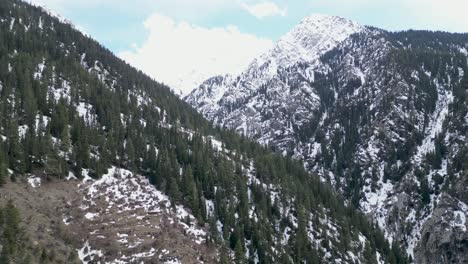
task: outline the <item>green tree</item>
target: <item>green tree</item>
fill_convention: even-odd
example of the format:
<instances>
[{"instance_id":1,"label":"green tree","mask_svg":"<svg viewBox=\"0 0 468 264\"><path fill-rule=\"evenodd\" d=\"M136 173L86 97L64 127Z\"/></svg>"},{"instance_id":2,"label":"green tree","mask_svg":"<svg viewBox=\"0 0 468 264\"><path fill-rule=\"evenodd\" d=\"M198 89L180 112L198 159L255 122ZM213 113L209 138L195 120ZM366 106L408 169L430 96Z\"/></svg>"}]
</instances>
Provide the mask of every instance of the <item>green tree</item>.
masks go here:
<instances>
[{"instance_id":1,"label":"green tree","mask_svg":"<svg viewBox=\"0 0 468 264\"><path fill-rule=\"evenodd\" d=\"M3 211L3 224L4 222L3 234L2 245L3 246L0 259L6 260L8 261L4 263L9 263L10 258L15 256L17 254L20 237L20 226L19 228L20 221L20 217L18 209L14 205L12 200L9 200L6 206Z\"/></svg>"},{"instance_id":2,"label":"green tree","mask_svg":"<svg viewBox=\"0 0 468 264\"><path fill-rule=\"evenodd\" d=\"M1 148L0 149L0 187L4 185L8 176L7 166L6 165L6 161L4 157L3 149ZM0 145L1 146L1 142Z\"/></svg>"},{"instance_id":3,"label":"green tree","mask_svg":"<svg viewBox=\"0 0 468 264\"><path fill-rule=\"evenodd\" d=\"M421 182L420 191L421 199L424 204L429 204L430 202L430 191L429 186L427 180L428 179L423 179L419 182Z\"/></svg>"},{"instance_id":4,"label":"green tree","mask_svg":"<svg viewBox=\"0 0 468 264\"><path fill-rule=\"evenodd\" d=\"M235 252L235 263L242 264L246 262L245 259L245 254L241 240L237 240L237 242L234 250Z\"/></svg>"},{"instance_id":5,"label":"green tree","mask_svg":"<svg viewBox=\"0 0 468 264\"><path fill-rule=\"evenodd\" d=\"M366 241L365 245L364 254L364 258L368 264L377 264L377 260L375 252L375 249L370 246L372 245L368 242L370 241Z\"/></svg>"}]
</instances>

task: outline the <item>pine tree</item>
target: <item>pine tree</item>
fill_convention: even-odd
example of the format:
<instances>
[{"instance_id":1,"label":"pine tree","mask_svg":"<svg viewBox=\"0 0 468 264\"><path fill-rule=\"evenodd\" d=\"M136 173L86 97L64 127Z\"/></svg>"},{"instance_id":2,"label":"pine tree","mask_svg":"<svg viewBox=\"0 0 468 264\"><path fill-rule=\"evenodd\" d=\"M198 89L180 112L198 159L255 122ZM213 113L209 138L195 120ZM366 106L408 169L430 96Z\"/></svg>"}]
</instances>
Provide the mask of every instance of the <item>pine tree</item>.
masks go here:
<instances>
[{"instance_id":1,"label":"pine tree","mask_svg":"<svg viewBox=\"0 0 468 264\"><path fill-rule=\"evenodd\" d=\"M193 214L197 217L200 216L200 209L199 196L198 189L193 177L192 171L190 166L185 169L183 173L182 185L183 183L182 189L184 193L188 206L192 209Z\"/></svg>"},{"instance_id":2,"label":"pine tree","mask_svg":"<svg viewBox=\"0 0 468 264\"><path fill-rule=\"evenodd\" d=\"M289 256L286 252L282 252L280 258L280 263L288 264L292 264L292 263Z\"/></svg>"},{"instance_id":3,"label":"pine tree","mask_svg":"<svg viewBox=\"0 0 468 264\"><path fill-rule=\"evenodd\" d=\"M171 198L171 202L175 202L177 203L181 201L181 194L180 192L178 183L176 178L173 177L169 179L169 185L167 193Z\"/></svg>"},{"instance_id":4,"label":"pine tree","mask_svg":"<svg viewBox=\"0 0 468 264\"><path fill-rule=\"evenodd\" d=\"M20 174L24 173L25 169L24 164L25 166L24 157L24 150L21 146L20 142L18 126L15 120L11 120L9 124L9 128L8 141L9 144L8 149L9 165L16 173Z\"/></svg>"},{"instance_id":5,"label":"pine tree","mask_svg":"<svg viewBox=\"0 0 468 264\"><path fill-rule=\"evenodd\" d=\"M298 225L296 233L294 248L296 262L300 262L304 259L307 254L308 250L308 240L306 230L306 219L304 215L304 210L301 206L296 210L298 211L297 218Z\"/></svg>"},{"instance_id":6,"label":"pine tree","mask_svg":"<svg viewBox=\"0 0 468 264\"><path fill-rule=\"evenodd\" d=\"M68 116L68 111L65 99L61 99L57 105L56 105L51 118L50 127L51 135L56 138L60 139L63 134L64 130L67 128L68 124L69 117Z\"/></svg>"},{"instance_id":7,"label":"pine tree","mask_svg":"<svg viewBox=\"0 0 468 264\"><path fill-rule=\"evenodd\" d=\"M245 254L241 240L237 240L237 242L234 250L235 252L235 263L241 264L245 263Z\"/></svg>"},{"instance_id":8,"label":"pine tree","mask_svg":"<svg viewBox=\"0 0 468 264\"><path fill-rule=\"evenodd\" d=\"M172 169L169 158L168 152L166 148L162 148L158 156L157 167L155 178L156 187L161 190L166 190L168 187L168 179L171 177L172 173Z\"/></svg>"},{"instance_id":9,"label":"pine tree","mask_svg":"<svg viewBox=\"0 0 468 264\"><path fill-rule=\"evenodd\" d=\"M136 160L135 149L132 138L128 137L127 142L125 148L126 153L127 163L128 168L132 170L135 169L136 169Z\"/></svg>"},{"instance_id":10,"label":"pine tree","mask_svg":"<svg viewBox=\"0 0 468 264\"><path fill-rule=\"evenodd\" d=\"M426 179L422 179L420 189L421 199L424 204L429 204L430 202L430 192L427 180Z\"/></svg>"},{"instance_id":11,"label":"pine tree","mask_svg":"<svg viewBox=\"0 0 468 264\"><path fill-rule=\"evenodd\" d=\"M375 249L372 248L369 242L370 241L366 241L365 245L364 254L364 258L368 264L377 264L377 260L375 252Z\"/></svg>"},{"instance_id":12,"label":"pine tree","mask_svg":"<svg viewBox=\"0 0 468 264\"><path fill-rule=\"evenodd\" d=\"M3 245L2 254L6 260L8 256L12 256L16 255L18 248L18 243L20 232L19 223L20 225L20 217L18 209L14 205L12 200L9 200L3 212L4 220L3 219L4 224L3 237Z\"/></svg>"},{"instance_id":13,"label":"pine tree","mask_svg":"<svg viewBox=\"0 0 468 264\"><path fill-rule=\"evenodd\" d=\"M222 246L221 249L220 257L219 262L221 264L227 264L231 263L229 256L228 250L227 250L225 246Z\"/></svg>"},{"instance_id":14,"label":"pine tree","mask_svg":"<svg viewBox=\"0 0 468 264\"><path fill-rule=\"evenodd\" d=\"M0 145L0 187L2 187L6 182L7 176L8 178L8 173L6 165L6 161L4 157L3 149L1 147L1 142Z\"/></svg>"}]
</instances>

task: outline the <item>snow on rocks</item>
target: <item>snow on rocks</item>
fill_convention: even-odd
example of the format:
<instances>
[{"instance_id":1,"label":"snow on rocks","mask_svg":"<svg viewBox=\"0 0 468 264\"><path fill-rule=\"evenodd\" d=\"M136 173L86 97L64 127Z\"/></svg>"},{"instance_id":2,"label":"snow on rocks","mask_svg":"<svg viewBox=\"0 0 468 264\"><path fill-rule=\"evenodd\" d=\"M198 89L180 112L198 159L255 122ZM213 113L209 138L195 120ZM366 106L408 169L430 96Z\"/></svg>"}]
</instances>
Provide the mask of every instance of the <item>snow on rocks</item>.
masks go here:
<instances>
[{"instance_id":1,"label":"snow on rocks","mask_svg":"<svg viewBox=\"0 0 468 264\"><path fill-rule=\"evenodd\" d=\"M88 241L86 241L81 249L77 250L79 259L83 262L83 264L93 263L97 263L94 260L99 257L103 257L103 253L99 250L95 250L91 249L91 248Z\"/></svg>"},{"instance_id":2,"label":"snow on rocks","mask_svg":"<svg viewBox=\"0 0 468 264\"><path fill-rule=\"evenodd\" d=\"M375 192L371 191L371 185L365 185L364 190L365 199L362 200L360 204L362 211L367 214L372 214L379 227L385 230L386 224L386 219L388 212L387 205L392 203L392 199L393 200L397 198L391 195L394 190L393 184L388 181L384 181L384 167L382 163L379 175L379 179L377 184L378 188ZM387 238L391 239L388 233L386 233Z\"/></svg>"},{"instance_id":3,"label":"snow on rocks","mask_svg":"<svg viewBox=\"0 0 468 264\"><path fill-rule=\"evenodd\" d=\"M451 226L457 228L458 228L463 232L467 232L467 223L466 221L468 217L468 205L460 201L458 201L458 205L459 209L453 212L453 219L451 222Z\"/></svg>"},{"instance_id":4,"label":"snow on rocks","mask_svg":"<svg viewBox=\"0 0 468 264\"><path fill-rule=\"evenodd\" d=\"M466 56L468 56L468 50L465 48L460 48L459 51Z\"/></svg>"},{"instance_id":5,"label":"snow on rocks","mask_svg":"<svg viewBox=\"0 0 468 264\"><path fill-rule=\"evenodd\" d=\"M71 97L71 83L66 80L61 80L61 83L59 80L59 87L55 88L53 87L49 87L49 89L51 89L54 95L54 99L58 102L60 99L64 99L64 100L69 102Z\"/></svg>"},{"instance_id":6,"label":"snow on rocks","mask_svg":"<svg viewBox=\"0 0 468 264\"><path fill-rule=\"evenodd\" d=\"M442 130L442 126L445 119L449 113L449 106L453 101L453 96L451 91L448 91L439 85L438 86L438 93L439 91L438 99L436 104L436 108L431 117L426 134L422 144L418 147L417 152L415 156L415 161L419 164L422 160L425 154L429 152L434 150L435 146L434 145L435 138Z\"/></svg>"},{"instance_id":7,"label":"snow on rocks","mask_svg":"<svg viewBox=\"0 0 468 264\"><path fill-rule=\"evenodd\" d=\"M68 226L70 224L71 218L67 217L64 217L62 220L64 224Z\"/></svg>"},{"instance_id":8,"label":"snow on rocks","mask_svg":"<svg viewBox=\"0 0 468 264\"><path fill-rule=\"evenodd\" d=\"M22 139L24 139L26 135L28 128L28 126L26 125L22 125L18 127L18 136Z\"/></svg>"},{"instance_id":9,"label":"snow on rocks","mask_svg":"<svg viewBox=\"0 0 468 264\"><path fill-rule=\"evenodd\" d=\"M30 176L32 177L29 177L27 181L28 181L28 183L32 188L36 188L40 186L41 184L41 178L34 176Z\"/></svg>"},{"instance_id":10,"label":"snow on rocks","mask_svg":"<svg viewBox=\"0 0 468 264\"><path fill-rule=\"evenodd\" d=\"M81 102L77 105L76 109L78 113L79 116L83 118L86 122L91 124L94 123L97 118L96 114L94 113L94 109L92 105L82 102Z\"/></svg>"},{"instance_id":11,"label":"snow on rocks","mask_svg":"<svg viewBox=\"0 0 468 264\"><path fill-rule=\"evenodd\" d=\"M87 213L86 213L84 217L89 220L92 220L98 216L100 214L95 213L91 213L89 212Z\"/></svg>"},{"instance_id":12,"label":"snow on rocks","mask_svg":"<svg viewBox=\"0 0 468 264\"><path fill-rule=\"evenodd\" d=\"M456 227L460 229L462 232L466 232L467 231L466 220L467 215L466 217L467 212L459 211L454 211L454 219L451 224L453 226L451 227Z\"/></svg>"},{"instance_id":13,"label":"snow on rocks","mask_svg":"<svg viewBox=\"0 0 468 264\"><path fill-rule=\"evenodd\" d=\"M73 180L77 180L77 179L73 172L70 171L65 179L65 180L69 181Z\"/></svg>"},{"instance_id":14,"label":"snow on rocks","mask_svg":"<svg viewBox=\"0 0 468 264\"><path fill-rule=\"evenodd\" d=\"M33 74L35 80L40 80L42 78L42 74L44 70L45 66L45 57L42 62L38 64L38 65L34 74L34 76Z\"/></svg>"},{"instance_id":15,"label":"snow on rocks","mask_svg":"<svg viewBox=\"0 0 468 264\"><path fill-rule=\"evenodd\" d=\"M179 259L175 258L174 259L170 259L170 260L164 262L164 264L180 264L182 263Z\"/></svg>"},{"instance_id":16,"label":"snow on rocks","mask_svg":"<svg viewBox=\"0 0 468 264\"><path fill-rule=\"evenodd\" d=\"M83 178L82 181L84 183L88 182L92 182L93 180L89 175L89 169L82 169L82 170L81 174Z\"/></svg>"},{"instance_id":17,"label":"snow on rocks","mask_svg":"<svg viewBox=\"0 0 468 264\"><path fill-rule=\"evenodd\" d=\"M214 150L219 151L223 151L222 142L218 140L211 136L208 137L208 138L210 141L211 145L212 145Z\"/></svg>"}]
</instances>

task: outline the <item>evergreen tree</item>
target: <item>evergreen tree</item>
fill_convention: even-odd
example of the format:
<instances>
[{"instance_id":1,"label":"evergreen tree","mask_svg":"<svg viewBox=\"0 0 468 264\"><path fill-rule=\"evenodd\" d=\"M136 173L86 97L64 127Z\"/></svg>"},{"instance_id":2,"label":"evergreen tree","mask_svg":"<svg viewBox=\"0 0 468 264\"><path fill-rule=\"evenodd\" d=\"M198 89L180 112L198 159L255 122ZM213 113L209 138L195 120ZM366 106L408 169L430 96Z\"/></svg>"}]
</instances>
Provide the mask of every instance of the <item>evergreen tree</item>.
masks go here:
<instances>
[{"instance_id":1,"label":"evergreen tree","mask_svg":"<svg viewBox=\"0 0 468 264\"><path fill-rule=\"evenodd\" d=\"M170 198L171 196L171 202L176 202L176 203L181 201L181 195L178 183L177 184L177 179L172 177L173 178L169 178L169 187L167 192L169 196Z\"/></svg>"},{"instance_id":2,"label":"evergreen tree","mask_svg":"<svg viewBox=\"0 0 468 264\"><path fill-rule=\"evenodd\" d=\"M368 264L378 264L375 252L375 249L372 248L369 242L370 241L366 241L365 245L364 254L364 258Z\"/></svg>"},{"instance_id":3,"label":"evergreen tree","mask_svg":"<svg viewBox=\"0 0 468 264\"><path fill-rule=\"evenodd\" d=\"M1 142L0 145L0 187L2 187L6 182L7 176L8 178L8 173L6 165L6 161L4 157L3 149L1 147Z\"/></svg>"},{"instance_id":4,"label":"evergreen tree","mask_svg":"<svg viewBox=\"0 0 468 264\"><path fill-rule=\"evenodd\" d=\"M220 257L219 262L221 264L227 264L231 263L229 256L229 254L225 246L222 246L221 249Z\"/></svg>"},{"instance_id":5,"label":"evergreen tree","mask_svg":"<svg viewBox=\"0 0 468 264\"><path fill-rule=\"evenodd\" d=\"M7 261L1 263L9 263L12 257L16 256L18 249L19 251L18 245L20 237L20 228L19 226L20 222L20 218L18 209L13 205L13 201L9 200L6 206L2 211L3 220L2 221L4 226L2 235L3 237L0 241L2 244L2 250L0 260Z\"/></svg>"},{"instance_id":6,"label":"evergreen tree","mask_svg":"<svg viewBox=\"0 0 468 264\"><path fill-rule=\"evenodd\" d=\"M298 207L297 218L298 225L296 233L295 243L294 245L296 262L302 262L307 256L308 251L309 253L308 244L308 239L306 229L306 219L304 214L304 210L302 207Z\"/></svg>"},{"instance_id":7,"label":"evergreen tree","mask_svg":"<svg viewBox=\"0 0 468 264\"><path fill-rule=\"evenodd\" d=\"M422 179L420 189L421 199L424 204L429 204L430 202L430 191L428 183L426 179Z\"/></svg>"},{"instance_id":8,"label":"evergreen tree","mask_svg":"<svg viewBox=\"0 0 468 264\"><path fill-rule=\"evenodd\" d=\"M245 263L245 254L241 240L237 240L237 242L234 250L235 254L235 263L237 263L241 264Z\"/></svg>"}]
</instances>

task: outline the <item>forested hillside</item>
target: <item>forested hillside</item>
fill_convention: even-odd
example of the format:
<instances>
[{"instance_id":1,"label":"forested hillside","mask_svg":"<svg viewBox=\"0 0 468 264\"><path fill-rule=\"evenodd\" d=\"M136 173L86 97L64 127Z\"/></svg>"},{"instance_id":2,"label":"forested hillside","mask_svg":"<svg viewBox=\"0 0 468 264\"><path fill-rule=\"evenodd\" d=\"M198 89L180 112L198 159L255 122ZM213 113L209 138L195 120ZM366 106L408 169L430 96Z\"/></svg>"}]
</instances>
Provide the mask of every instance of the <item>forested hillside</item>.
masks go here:
<instances>
[{"instance_id":1,"label":"forested hillside","mask_svg":"<svg viewBox=\"0 0 468 264\"><path fill-rule=\"evenodd\" d=\"M0 240L1 263L60 263L80 261L87 263L131 263L137 261L148 263L187 263L206 262L265 263L376 262L403 263L407 261L398 244L389 245L381 232L368 222L366 217L344 202L330 187L305 171L301 162L287 158L232 132L215 128L187 104L178 99L168 88L131 67L93 40L39 8L16 0L2 0L0 6L0 203L7 205L1 212L0 231L5 234ZM17 210L26 217L21 222Z\"/></svg>"}]
</instances>

